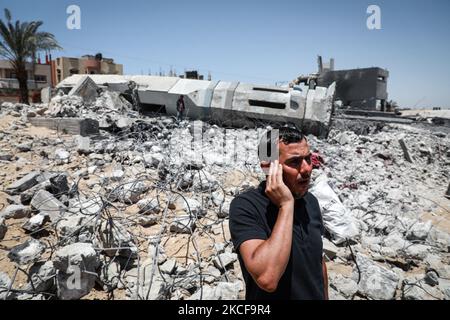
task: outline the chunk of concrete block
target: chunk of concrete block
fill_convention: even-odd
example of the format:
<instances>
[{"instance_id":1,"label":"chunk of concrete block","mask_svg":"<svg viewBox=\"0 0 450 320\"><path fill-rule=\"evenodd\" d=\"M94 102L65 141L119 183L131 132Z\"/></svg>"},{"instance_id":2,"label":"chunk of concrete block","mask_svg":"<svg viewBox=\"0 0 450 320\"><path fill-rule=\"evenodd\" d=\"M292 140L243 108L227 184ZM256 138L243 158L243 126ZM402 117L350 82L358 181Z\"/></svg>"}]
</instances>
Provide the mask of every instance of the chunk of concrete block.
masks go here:
<instances>
[{"instance_id":1,"label":"chunk of concrete block","mask_svg":"<svg viewBox=\"0 0 450 320\"><path fill-rule=\"evenodd\" d=\"M84 243L76 243L64 247L56 251L53 262L54 266L58 271L57 280L57 294L59 299L66 300L73 300L78 299L89 293L94 286L97 276L97 269L100 265L100 260L92 244Z\"/></svg>"},{"instance_id":2,"label":"chunk of concrete block","mask_svg":"<svg viewBox=\"0 0 450 320\"><path fill-rule=\"evenodd\" d=\"M6 234L7 230L7 225L5 223L5 219L2 217L0 217L0 240L3 240Z\"/></svg>"},{"instance_id":3,"label":"chunk of concrete block","mask_svg":"<svg viewBox=\"0 0 450 320\"><path fill-rule=\"evenodd\" d=\"M45 250L45 246L39 241L32 238L28 240L24 243L16 246L12 248L8 254L8 258L12 261L20 265L24 265L33 262L37 261Z\"/></svg>"},{"instance_id":4,"label":"chunk of concrete block","mask_svg":"<svg viewBox=\"0 0 450 320\"><path fill-rule=\"evenodd\" d=\"M96 84L89 76L84 76L86 77L81 78L76 85L72 88L68 94L70 96L76 95L82 98L84 102L89 103L94 102L98 96L98 91L99 87Z\"/></svg>"},{"instance_id":5,"label":"chunk of concrete block","mask_svg":"<svg viewBox=\"0 0 450 320\"><path fill-rule=\"evenodd\" d=\"M35 171L29 173L20 179L16 181L7 187L6 192L11 195L18 195L22 192L31 188L35 185L39 183L37 179L41 172Z\"/></svg>"},{"instance_id":6,"label":"chunk of concrete block","mask_svg":"<svg viewBox=\"0 0 450 320\"><path fill-rule=\"evenodd\" d=\"M31 213L31 208L27 206L21 205L10 205L0 212L0 217L2 217L6 219L19 219L27 217L29 217Z\"/></svg>"},{"instance_id":7,"label":"chunk of concrete block","mask_svg":"<svg viewBox=\"0 0 450 320\"><path fill-rule=\"evenodd\" d=\"M39 190L35 195L31 201L31 206L35 209L40 211L40 212L49 216L51 222L56 222L60 218L61 214L67 210L67 207L58 200L51 194L47 191L43 190Z\"/></svg>"}]
</instances>

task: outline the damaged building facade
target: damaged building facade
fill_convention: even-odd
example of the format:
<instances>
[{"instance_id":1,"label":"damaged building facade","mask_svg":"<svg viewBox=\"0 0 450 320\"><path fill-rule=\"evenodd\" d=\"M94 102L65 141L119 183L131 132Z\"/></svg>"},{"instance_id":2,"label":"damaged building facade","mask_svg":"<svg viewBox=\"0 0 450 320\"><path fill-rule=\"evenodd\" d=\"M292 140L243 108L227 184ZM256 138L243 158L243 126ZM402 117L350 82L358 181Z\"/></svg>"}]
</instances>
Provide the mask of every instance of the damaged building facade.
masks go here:
<instances>
[{"instance_id":1,"label":"damaged building facade","mask_svg":"<svg viewBox=\"0 0 450 320\"><path fill-rule=\"evenodd\" d=\"M336 101L341 101L342 106L348 106L354 109L368 110L373 111L388 111L387 101L388 97L387 88L387 80L389 76L389 71L378 67L363 68L342 70L334 70L334 59L330 59L329 63L323 63L321 55L318 58L318 72L305 76L301 76L294 80L293 84L306 83L312 88L319 86L326 87L336 82Z\"/></svg>"},{"instance_id":2,"label":"damaged building facade","mask_svg":"<svg viewBox=\"0 0 450 320\"><path fill-rule=\"evenodd\" d=\"M88 76L96 86L104 90L119 92L123 94L130 94L130 83L135 83L139 104L139 111L143 113L150 112L158 112L174 116L176 115L176 101L182 94L185 99L186 107L185 116L191 119L206 120L231 126L244 127L250 125L256 121L277 122L289 123L295 125L304 131L319 136L326 136L331 119L335 87L334 82L326 87L317 86L313 89L306 88L298 89L273 86L265 86L236 82L181 79L176 77L140 76L88 75L90 76L74 75L60 82L57 88L66 93L81 85Z\"/></svg>"}]
</instances>

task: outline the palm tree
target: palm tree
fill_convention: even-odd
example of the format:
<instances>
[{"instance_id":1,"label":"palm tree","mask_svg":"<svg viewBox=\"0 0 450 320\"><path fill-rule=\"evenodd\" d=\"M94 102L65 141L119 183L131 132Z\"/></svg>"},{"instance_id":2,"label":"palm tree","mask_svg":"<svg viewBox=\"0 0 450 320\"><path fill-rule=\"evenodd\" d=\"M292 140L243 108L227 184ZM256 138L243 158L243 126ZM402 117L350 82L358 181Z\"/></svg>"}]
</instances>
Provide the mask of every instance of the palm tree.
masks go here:
<instances>
[{"instance_id":1,"label":"palm tree","mask_svg":"<svg viewBox=\"0 0 450 320\"><path fill-rule=\"evenodd\" d=\"M19 83L20 99L21 103L29 104L28 93L26 64L27 60L35 58L37 53L41 51L48 51L54 49L62 49L58 44L53 34L47 32L37 31L43 25L43 21L20 22L19 20L12 22L11 14L9 10L5 8L5 15L6 21L0 20L0 56L4 57L10 61Z\"/></svg>"}]
</instances>

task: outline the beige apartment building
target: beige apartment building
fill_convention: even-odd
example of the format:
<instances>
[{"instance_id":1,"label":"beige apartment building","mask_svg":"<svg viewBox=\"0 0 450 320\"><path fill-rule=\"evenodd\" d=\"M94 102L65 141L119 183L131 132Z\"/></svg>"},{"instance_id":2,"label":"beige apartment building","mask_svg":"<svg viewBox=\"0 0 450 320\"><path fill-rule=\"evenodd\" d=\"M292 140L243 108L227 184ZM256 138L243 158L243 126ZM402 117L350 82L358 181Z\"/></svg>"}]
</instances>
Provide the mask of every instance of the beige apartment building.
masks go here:
<instances>
[{"instance_id":1,"label":"beige apartment building","mask_svg":"<svg viewBox=\"0 0 450 320\"><path fill-rule=\"evenodd\" d=\"M100 54L94 55L85 55L80 58L60 57L52 61L52 73L53 85L56 85L63 80L68 77L75 74L108 74L123 75L123 65L114 63L114 60L110 58L105 58Z\"/></svg>"}]
</instances>

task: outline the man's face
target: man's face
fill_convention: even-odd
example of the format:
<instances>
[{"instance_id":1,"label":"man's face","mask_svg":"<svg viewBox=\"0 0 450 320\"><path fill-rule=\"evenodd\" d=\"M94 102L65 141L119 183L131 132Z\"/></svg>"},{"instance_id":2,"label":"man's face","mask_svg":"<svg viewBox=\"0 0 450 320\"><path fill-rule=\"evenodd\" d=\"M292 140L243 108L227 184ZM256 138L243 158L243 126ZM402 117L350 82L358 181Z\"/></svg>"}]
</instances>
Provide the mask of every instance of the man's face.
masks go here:
<instances>
[{"instance_id":1,"label":"man's face","mask_svg":"<svg viewBox=\"0 0 450 320\"><path fill-rule=\"evenodd\" d=\"M312 169L311 154L309 146L306 140L302 138L301 142L286 144L281 141L279 144L279 162L283 167L283 180L286 185L291 191L295 197L301 197L305 195L308 190L309 186Z\"/></svg>"}]
</instances>

